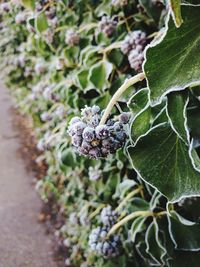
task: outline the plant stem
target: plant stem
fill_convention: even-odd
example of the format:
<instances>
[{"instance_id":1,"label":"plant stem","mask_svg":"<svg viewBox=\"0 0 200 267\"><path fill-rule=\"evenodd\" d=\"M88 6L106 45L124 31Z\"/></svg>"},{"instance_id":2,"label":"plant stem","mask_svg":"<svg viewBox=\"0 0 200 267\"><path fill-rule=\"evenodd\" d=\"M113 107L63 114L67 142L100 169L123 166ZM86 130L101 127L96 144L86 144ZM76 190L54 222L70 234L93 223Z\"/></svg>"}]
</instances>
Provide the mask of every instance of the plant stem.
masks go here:
<instances>
[{"instance_id":1,"label":"plant stem","mask_svg":"<svg viewBox=\"0 0 200 267\"><path fill-rule=\"evenodd\" d=\"M105 124L105 123L111 112L113 107L117 102L121 96L126 90L127 89L132 85L138 82L143 80L145 77L144 73L140 73L129 79L125 80L125 81L122 85L115 93L111 99L101 119L100 124L100 125Z\"/></svg>"},{"instance_id":2,"label":"plant stem","mask_svg":"<svg viewBox=\"0 0 200 267\"><path fill-rule=\"evenodd\" d=\"M116 211L120 211L122 208L130 198L137 194L141 191L143 187L141 186L140 186L134 190L127 195L119 205L116 209Z\"/></svg>"},{"instance_id":3,"label":"plant stem","mask_svg":"<svg viewBox=\"0 0 200 267\"><path fill-rule=\"evenodd\" d=\"M135 218L140 216L145 217L154 216L154 213L151 211L136 211L128 215L120 221L113 226L108 233L108 237L113 234L116 230L129 221Z\"/></svg>"},{"instance_id":4,"label":"plant stem","mask_svg":"<svg viewBox=\"0 0 200 267\"><path fill-rule=\"evenodd\" d=\"M113 43L110 45L104 48L101 48L99 51L99 53L105 53L109 52L114 49L120 48L121 47L121 43L123 42L117 42Z\"/></svg>"},{"instance_id":5,"label":"plant stem","mask_svg":"<svg viewBox=\"0 0 200 267\"><path fill-rule=\"evenodd\" d=\"M101 210L102 209L105 207L105 204L100 205L99 208L98 206L96 210L89 215L89 219L91 220L93 218L98 214L99 214L99 213Z\"/></svg>"}]
</instances>

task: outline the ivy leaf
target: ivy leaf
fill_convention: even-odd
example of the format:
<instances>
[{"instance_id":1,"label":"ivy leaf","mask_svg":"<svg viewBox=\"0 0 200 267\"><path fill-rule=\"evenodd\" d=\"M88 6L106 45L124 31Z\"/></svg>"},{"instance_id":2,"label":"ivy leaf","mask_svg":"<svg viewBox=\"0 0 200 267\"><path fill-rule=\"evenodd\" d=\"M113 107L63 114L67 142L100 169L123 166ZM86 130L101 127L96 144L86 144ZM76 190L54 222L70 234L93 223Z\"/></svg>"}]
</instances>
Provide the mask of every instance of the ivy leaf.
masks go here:
<instances>
[{"instance_id":1,"label":"ivy leaf","mask_svg":"<svg viewBox=\"0 0 200 267\"><path fill-rule=\"evenodd\" d=\"M161 9L152 1L146 0L139 0L140 3L150 17L152 17L158 24L160 17L161 13Z\"/></svg>"},{"instance_id":2,"label":"ivy leaf","mask_svg":"<svg viewBox=\"0 0 200 267\"><path fill-rule=\"evenodd\" d=\"M139 115L135 117L134 121L132 122L131 129L131 135L133 140L135 140L139 137L145 133L150 129L151 115L151 107L148 107L140 113L139 114Z\"/></svg>"},{"instance_id":3,"label":"ivy leaf","mask_svg":"<svg viewBox=\"0 0 200 267\"><path fill-rule=\"evenodd\" d=\"M35 1L33 0L21 0L23 6L26 8L34 10L35 6Z\"/></svg>"},{"instance_id":4,"label":"ivy leaf","mask_svg":"<svg viewBox=\"0 0 200 267\"><path fill-rule=\"evenodd\" d=\"M144 222L145 224L146 218L144 217L139 217L135 219L131 226L131 229L129 231L130 238L133 243L135 242L137 234L141 232L145 229Z\"/></svg>"},{"instance_id":5,"label":"ivy leaf","mask_svg":"<svg viewBox=\"0 0 200 267\"><path fill-rule=\"evenodd\" d=\"M91 82L95 87L96 88L102 90L106 88L107 88L108 84L108 79L111 73L113 68L112 64L106 61L101 61L96 64L90 69L89 78L89 79Z\"/></svg>"},{"instance_id":6,"label":"ivy leaf","mask_svg":"<svg viewBox=\"0 0 200 267\"><path fill-rule=\"evenodd\" d=\"M164 38L160 38L160 43L154 42L150 45L146 51L146 61L144 67L150 91L151 104L154 105L161 102L163 96L172 91L177 91L182 90L191 85L196 85L200 83L200 70L199 66L200 58L200 26L199 22L200 16L200 7L190 6L182 6L182 14L184 21L181 27L177 29L170 18Z\"/></svg>"},{"instance_id":7,"label":"ivy leaf","mask_svg":"<svg viewBox=\"0 0 200 267\"><path fill-rule=\"evenodd\" d=\"M171 216L168 216L169 228L169 232L176 249L183 250L188 250L195 251L200 250L200 225L187 220L182 217L174 211L170 212Z\"/></svg>"},{"instance_id":8,"label":"ivy leaf","mask_svg":"<svg viewBox=\"0 0 200 267\"><path fill-rule=\"evenodd\" d=\"M200 257L200 253L198 252L180 251L176 251L173 256L174 256L173 258L174 260L170 266L171 267L189 267L187 266L195 267L199 267Z\"/></svg>"},{"instance_id":9,"label":"ivy leaf","mask_svg":"<svg viewBox=\"0 0 200 267\"><path fill-rule=\"evenodd\" d=\"M115 195L116 199L118 197L123 199L124 198L126 193L135 186L138 184L133 180L127 179L122 182L120 183L119 184L117 187Z\"/></svg>"},{"instance_id":10,"label":"ivy leaf","mask_svg":"<svg viewBox=\"0 0 200 267\"><path fill-rule=\"evenodd\" d=\"M182 0L183 3L186 4L199 5L200 5L200 4L199 0Z\"/></svg>"},{"instance_id":11,"label":"ivy leaf","mask_svg":"<svg viewBox=\"0 0 200 267\"><path fill-rule=\"evenodd\" d=\"M82 89L85 89L87 87L88 83L88 78L89 70L85 69L82 70L77 73L77 78L79 85Z\"/></svg>"},{"instance_id":12,"label":"ivy leaf","mask_svg":"<svg viewBox=\"0 0 200 267\"><path fill-rule=\"evenodd\" d=\"M173 92L168 95L168 97L167 112L171 123L172 129L174 129L178 136L187 144L188 142L188 136L185 123L186 123L186 109L188 102L188 98L186 94L183 94L179 92Z\"/></svg>"},{"instance_id":13,"label":"ivy leaf","mask_svg":"<svg viewBox=\"0 0 200 267\"><path fill-rule=\"evenodd\" d=\"M174 20L176 26L179 27L180 27L183 21L181 14L181 0L169 0L170 5L171 9L172 16Z\"/></svg>"},{"instance_id":14,"label":"ivy leaf","mask_svg":"<svg viewBox=\"0 0 200 267\"><path fill-rule=\"evenodd\" d=\"M134 118L147 107L149 101L148 97L149 91L147 88L144 88L134 94L131 98L128 103L128 106L132 113L133 117Z\"/></svg>"},{"instance_id":15,"label":"ivy leaf","mask_svg":"<svg viewBox=\"0 0 200 267\"><path fill-rule=\"evenodd\" d=\"M35 21L35 27L37 31L41 33L41 32L45 31L48 27L48 24L47 19L44 12L40 13L39 13L36 18Z\"/></svg>"},{"instance_id":16,"label":"ivy leaf","mask_svg":"<svg viewBox=\"0 0 200 267\"><path fill-rule=\"evenodd\" d=\"M200 174L195 167L189 155L188 148L184 143L171 128L168 124L164 123L153 128L140 138L134 146L128 148L129 156L133 167L142 178L153 186L155 187L171 201L178 200L181 196L200 195Z\"/></svg>"},{"instance_id":17,"label":"ivy leaf","mask_svg":"<svg viewBox=\"0 0 200 267\"><path fill-rule=\"evenodd\" d=\"M154 219L152 223L149 226L146 232L145 239L146 244L147 246L146 251L152 258L155 262L156 265L163 263L163 258L166 254L166 250L162 245L159 236L159 228L157 223L155 219Z\"/></svg>"}]
</instances>

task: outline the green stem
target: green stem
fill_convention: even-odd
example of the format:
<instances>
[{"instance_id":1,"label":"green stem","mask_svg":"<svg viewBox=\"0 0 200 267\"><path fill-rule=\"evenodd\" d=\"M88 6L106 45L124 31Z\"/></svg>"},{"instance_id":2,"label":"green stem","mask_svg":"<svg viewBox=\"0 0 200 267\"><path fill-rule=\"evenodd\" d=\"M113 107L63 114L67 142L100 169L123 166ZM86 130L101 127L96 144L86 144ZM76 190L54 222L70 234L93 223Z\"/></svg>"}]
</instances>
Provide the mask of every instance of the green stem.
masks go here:
<instances>
[{"instance_id":1,"label":"green stem","mask_svg":"<svg viewBox=\"0 0 200 267\"><path fill-rule=\"evenodd\" d=\"M108 233L108 237L114 233L123 225L129 221L140 216L143 217L147 217L154 216L154 213L151 211L136 211L128 215L120 221L113 226Z\"/></svg>"},{"instance_id":2,"label":"green stem","mask_svg":"<svg viewBox=\"0 0 200 267\"><path fill-rule=\"evenodd\" d=\"M122 85L115 93L111 99L105 110L105 111L101 119L100 124L101 125L105 124L105 123L111 112L113 107L118 101L121 96L129 87L138 82L143 80L145 77L144 73L140 73L129 79L125 80L125 81Z\"/></svg>"},{"instance_id":3,"label":"green stem","mask_svg":"<svg viewBox=\"0 0 200 267\"><path fill-rule=\"evenodd\" d=\"M126 204L127 201L135 195L139 193L142 189L144 187L140 186L134 190L127 195L119 205L116 209L116 211L120 211L122 207Z\"/></svg>"}]
</instances>

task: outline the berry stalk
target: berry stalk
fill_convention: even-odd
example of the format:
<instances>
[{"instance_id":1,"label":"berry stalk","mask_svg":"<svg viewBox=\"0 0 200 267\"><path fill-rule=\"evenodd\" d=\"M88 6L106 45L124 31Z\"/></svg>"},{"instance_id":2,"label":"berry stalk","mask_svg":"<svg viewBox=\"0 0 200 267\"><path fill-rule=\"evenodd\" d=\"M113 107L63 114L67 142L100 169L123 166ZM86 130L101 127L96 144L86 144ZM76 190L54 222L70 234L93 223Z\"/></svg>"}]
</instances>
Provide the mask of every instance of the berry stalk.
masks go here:
<instances>
[{"instance_id":1,"label":"berry stalk","mask_svg":"<svg viewBox=\"0 0 200 267\"><path fill-rule=\"evenodd\" d=\"M111 99L102 117L99 125L102 125L106 123L106 121L110 114L112 110L112 109L117 102L121 96L126 90L127 89L131 86L138 82L143 80L145 78L145 74L144 73L140 73L131 78L126 80L125 81L122 85L115 93Z\"/></svg>"},{"instance_id":2,"label":"berry stalk","mask_svg":"<svg viewBox=\"0 0 200 267\"><path fill-rule=\"evenodd\" d=\"M113 234L114 234L116 230L129 221L135 218L140 216L145 217L155 216L153 215L155 214L151 211L136 211L128 215L120 221L114 225L112 227L108 233L108 237Z\"/></svg>"}]
</instances>

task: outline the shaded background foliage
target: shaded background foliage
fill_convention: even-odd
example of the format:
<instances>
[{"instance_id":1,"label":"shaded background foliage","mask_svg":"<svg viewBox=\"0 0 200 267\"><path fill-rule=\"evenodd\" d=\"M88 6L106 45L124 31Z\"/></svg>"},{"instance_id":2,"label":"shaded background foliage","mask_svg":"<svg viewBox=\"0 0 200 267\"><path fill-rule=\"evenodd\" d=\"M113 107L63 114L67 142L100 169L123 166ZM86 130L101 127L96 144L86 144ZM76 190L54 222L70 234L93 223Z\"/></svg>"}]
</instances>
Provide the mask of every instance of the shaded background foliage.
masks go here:
<instances>
[{"instance_id":1,"label":"shaded background foliage","mask_svg":"<svg viewBox=\"0 0 200 267\"><path fill-rule=\"evenodd\" d=\"M93 0L67 1L41 1L25 0L23 1L4 1L1 5L0 43L1 63L1 72L20 110L32 116L41 154L38 160L45 161L48 166L47 175L36 186L44 202L56 204L55 216L65 218L55 231L56 236L66 248L65 261L66 265L91 266L173 266L198 266L200 245L199 234L199 197L179 199L183 196L197 195L199 191L199 132L198 128L199 114L199 98L198 87L182 90L196 83L199 76L198 66L199 34L198 29L199 11L197 7L187 6L182 7L182 17L183 23L178 30L171 19L168 19L169 3L164 1L116 1L97 1ZM111 97L125 80L137 73L131 66L129 57L123 54L120 47L127 34L137 29L146 33L146 45L152 42L146 52L146 61L144 68L148 83L143 82L129 88L118 102L118 107L112 111L115 117L122 111L131 111L132 115L129 132L130 138L127 142L128 152L125 147L106 159L94 160L80 157L73 151L67 131L68 124L72 117L77 115L84 106L99 105L102 110L106 107ZM109 205L120 214L115 224L122 222L130 214L133 220L128 220L116 230L121 239L120 252L117 257L107 259L94 253L88 244L88 239L92 229L102 225L101 210ZM98 25L105 14L116 26L111 35ZM169 203L168 200L179 200L177 203ZM170 30L163 28L166 22ZM69 30L72 34L69 40ZM188 37L188 29L191 29Z\"/></svg>"}]
</instances>

